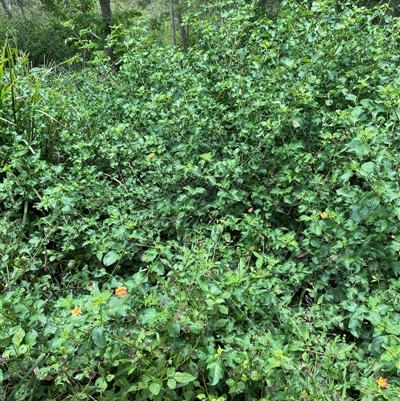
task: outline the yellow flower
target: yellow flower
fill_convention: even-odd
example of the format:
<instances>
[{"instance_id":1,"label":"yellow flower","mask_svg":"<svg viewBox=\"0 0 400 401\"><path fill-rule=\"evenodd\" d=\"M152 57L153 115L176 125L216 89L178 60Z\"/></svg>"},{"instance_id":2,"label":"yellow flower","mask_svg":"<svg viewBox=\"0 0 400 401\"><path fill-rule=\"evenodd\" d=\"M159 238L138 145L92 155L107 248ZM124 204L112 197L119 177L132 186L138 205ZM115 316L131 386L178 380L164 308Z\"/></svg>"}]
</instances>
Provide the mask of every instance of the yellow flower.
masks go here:
<instances>
[{"instance_id":1,"label":"yellow flower","mask_svg":"<svg viewBox=\"0 0 400 401\"><path fill-rule=\"evenodd\" d=\"M125 297L127 294L127 288L125 287L118 287L115 291L115 295L120 298Z\"/></svg>"},{"instance_id":2,"label":"yellow flower","mask_svg":"<svg viewBox=\"0 0 400 401\"><path fill-rule=\"evenodd\" d=\"M323 219L327 219L329 216L327 212L322 212L320 215L321 218Z\"/></svg>"},{"instance_id":3,"label":"yellow flower","mask_svg":"<svg viewBox=\"0 0 400 401\"><path fill-rule=\"evenodd\" d=\"M153 159L151 158L155 157L155 153L150 153L148 156L149 159Z\"/></svg>"},{"instance_id":4,"label":"yellow flower","mask_svg":"<svg viewBox=\"0 0 400 401\"><path fill-rule=\"evenodd\" d=\"M80 307L75 307L71 313L72 316L75 317L81 314L82 310Z\"/></svg>"},{"instance_id":5,"label":"yellow flower","mask_svg":"<svg viewBox=\"0 0 400 401\"><path fill-rule=\"evenodd\" d=\"M387 383L387 378L379 377L376 381L379 387L382 388L388 388L389 386L388 381Z\"/></svg>"}]
</instances>

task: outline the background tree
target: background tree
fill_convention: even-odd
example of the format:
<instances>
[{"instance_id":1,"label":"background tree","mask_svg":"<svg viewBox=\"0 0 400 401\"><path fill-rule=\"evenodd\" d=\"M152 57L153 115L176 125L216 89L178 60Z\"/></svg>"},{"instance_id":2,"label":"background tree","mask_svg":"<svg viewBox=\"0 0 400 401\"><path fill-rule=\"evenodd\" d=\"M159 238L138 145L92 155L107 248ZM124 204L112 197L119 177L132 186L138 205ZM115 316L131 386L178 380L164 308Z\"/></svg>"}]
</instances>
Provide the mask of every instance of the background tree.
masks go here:
<instances>
[{"instance_id":1,"label":"background tree","mask_svg":"<svg viewBox=\"0 0 400 401\"><path fill-rule=\"evenodd\" d=\"M9 1L7 4L6 0L0 0L0 2L4 11L9 19L13 18L12 17L11 4Z\"/></svg>"}]
</instances>

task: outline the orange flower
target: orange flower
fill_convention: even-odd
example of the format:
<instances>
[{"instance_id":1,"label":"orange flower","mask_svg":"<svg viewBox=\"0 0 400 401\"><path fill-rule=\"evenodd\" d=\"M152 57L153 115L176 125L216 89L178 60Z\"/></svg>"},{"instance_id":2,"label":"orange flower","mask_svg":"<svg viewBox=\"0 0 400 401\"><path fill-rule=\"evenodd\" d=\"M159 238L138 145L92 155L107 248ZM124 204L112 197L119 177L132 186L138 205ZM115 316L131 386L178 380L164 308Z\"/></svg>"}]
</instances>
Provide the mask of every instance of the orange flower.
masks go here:
<instances>
[{"instance_id":1,"label":"orange flower","mask_svg":"<svg viewBox=\"0 0 400 401\"><path fill-rule=\"evenodd\" d=\"M321 218L323 219L327 219L329 216L327 212L322 212L320 215Z\"/></svg>"},{"instance_id":2,"label":"orange flower","mask_svg":"<svg viewBox=\"0 0 400 401\"><path fill-rule=\"evenodd\" d=\"M75 307L71 313L72 316L75 317L81 314L82 310L80 307Z\"/></svg>"},{"instance_id":3,"label":"orange flower","mask_svg":"<svg viewBox=\"0 0 400 401\"><path fill-rule=\"evenodd\" d=\"M153 159L151 158L155 157L155 153L150 153L148 156L149 159Z\"/></svg>"},{"instance_id":4,"label":"orange flower","mask_svg":"<svg viewBox=\"0 0 400 401\"><path fill-rule=\"evenodd\" d=\"M389 386L388 382L387 381L388 379L387 378L379 377L376 381L379 387L382 388L388 388Z\"/></svg>"},{"instance_id":5,"label":"orange flower","mask_svg":"<svg viewBox=\"0 0 400 401\"><path fill-rule=\"evenodd\" d=\"M120 298L125 297L127 294L127 288L125 287L118 287L115 291L115 295Z\"/></svg>"}]
</instances>

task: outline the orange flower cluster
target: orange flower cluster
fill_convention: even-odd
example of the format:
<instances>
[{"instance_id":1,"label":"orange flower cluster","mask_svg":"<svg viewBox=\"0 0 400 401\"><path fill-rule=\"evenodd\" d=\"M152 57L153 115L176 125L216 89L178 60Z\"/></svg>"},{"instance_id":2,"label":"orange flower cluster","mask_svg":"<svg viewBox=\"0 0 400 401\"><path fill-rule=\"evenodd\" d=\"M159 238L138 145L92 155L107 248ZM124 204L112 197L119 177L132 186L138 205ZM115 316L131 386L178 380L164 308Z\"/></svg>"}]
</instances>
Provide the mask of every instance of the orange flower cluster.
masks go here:
<instances>
[{"instance_id":1,"label":"orange flower cluster","mask_svg":"<svg viewBox=\"0 0 400 401\"><path fill-rule=\"evenodd\" d=\"M322 212L320 215L321 218L323 219L327 219L329 216L327 212Z\"/></svg>"},{"instance_id":2,"label":"orange flower cluster","mask_svg":"<svg viewBox=\"0 0 400 401\"><path fill-rule=\"evenodd\" d=\"M376 381L379 387L382 388L387 388L389 387L388 380L387 378L379 377Z\"/></svg>"},{"instance_id":3,"label":"orange flower cluster","mask_svg":"<svg viewBox=\"0 0 400 401\"><path fill-rule=\"evenodd\" d=\"M81 314L82 310L80 307L75 307L71 313L72 316L75 317Z\"/></svg>"},{"instance_id":4,"label":"orange flower cluster","mask_svg":"<svg viewBox=\"0 0 400 401\"><path fill-rule=\"evenodd\" d=\"M120 298L125 297L127 294L127 288L125 287L117 287L115 291L115 295Z\"/></svg>"}]
</instances>

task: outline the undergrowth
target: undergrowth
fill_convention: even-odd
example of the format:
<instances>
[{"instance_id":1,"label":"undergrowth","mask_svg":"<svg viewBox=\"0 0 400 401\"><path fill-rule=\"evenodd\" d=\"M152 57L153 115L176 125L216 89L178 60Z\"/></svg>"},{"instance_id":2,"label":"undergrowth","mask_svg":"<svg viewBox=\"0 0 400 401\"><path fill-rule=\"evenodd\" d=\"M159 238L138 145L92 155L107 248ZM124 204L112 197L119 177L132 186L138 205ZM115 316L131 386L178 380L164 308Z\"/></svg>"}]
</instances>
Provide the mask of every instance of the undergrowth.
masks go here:
<instances>
[{"instance_id":1,"label":"undergrowth","mask_svg":"<svg viewBox=\"0 0 400 401\"><path fill-rule=\"evenodd\" d=\"M369 9L327 1L304 7L288 1L275 21L255 16L253 6L242 4L207 16L191 15L196 45L184 52L161 47L147 37L145 21L128 30L116 27L111 42L120 56L118 74L110 70L103 54L98 52L90 70L61 74L51 68L30 70L28 60L5 44L0 59L0 288L1 397L7 400L327 400L392 400L400 396L399 245L400 192L398 187L399 139L398 19L387 16L383 7Z\"/></svg>"}]
</instances>

